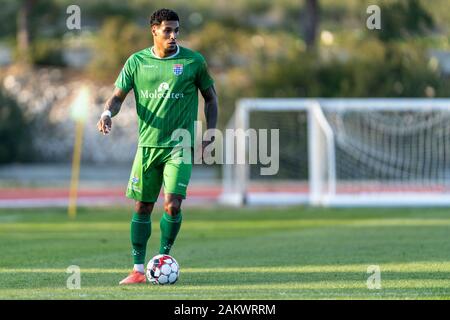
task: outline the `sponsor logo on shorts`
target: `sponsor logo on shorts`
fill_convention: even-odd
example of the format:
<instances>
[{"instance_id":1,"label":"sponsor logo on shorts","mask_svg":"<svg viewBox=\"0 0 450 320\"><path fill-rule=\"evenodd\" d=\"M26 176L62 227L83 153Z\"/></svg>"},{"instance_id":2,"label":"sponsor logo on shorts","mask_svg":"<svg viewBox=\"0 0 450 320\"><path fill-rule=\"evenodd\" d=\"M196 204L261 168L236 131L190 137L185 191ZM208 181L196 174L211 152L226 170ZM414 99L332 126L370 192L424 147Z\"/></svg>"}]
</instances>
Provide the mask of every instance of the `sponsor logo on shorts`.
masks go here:
<instances>
[{"instance_id":1,"label":"sponsor logo on shorts","mask_svg":"<svg viewBox=\"0 0 450 320\"><path fill-rule=\"evenodd\" d=\"M139 189L137 186L135 186L132 185L128 187L128 189L138 193L141 193L140 187Z\"/></svg>"},{"instance_id":2,"label":"sponsor logo on shorts","mask_svg":"<svg viewBox=\"0 0 450 320\"><path fill-rule=\"evenodd\" d=\"M187 187L187 185L183 183L178 183L178 186L185 187Z\"/></svg>"}]
</instances>

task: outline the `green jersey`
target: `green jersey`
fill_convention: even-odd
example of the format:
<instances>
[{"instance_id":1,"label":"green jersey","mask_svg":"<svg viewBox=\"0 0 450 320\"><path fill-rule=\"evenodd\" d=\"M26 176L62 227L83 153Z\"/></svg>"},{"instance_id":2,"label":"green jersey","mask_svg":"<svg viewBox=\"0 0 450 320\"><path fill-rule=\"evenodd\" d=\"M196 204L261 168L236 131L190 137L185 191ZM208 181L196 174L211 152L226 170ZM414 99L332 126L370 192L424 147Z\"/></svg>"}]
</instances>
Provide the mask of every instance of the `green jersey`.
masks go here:
<instances>
[{"instance_id":1,"label":"green jersey","mask_svg":"<svg viewBox=\"0 0 450 320\"><path fill-rule=\"evenodd\" d=\"M191 135L191 143L193 147L195 137L194 132L194 123L197 119L198 107L198 89L204 90L213 85L213 81L207 70L207 65L202 55L186 48L178 46L177 51L174 55L164 58L157 57L153 52L153 48L147 48L131 55L126 62L116 81L115 86L125 91L134 90L139 126L139 147L174 147L178 141L172 141L172 133L177 129L187 129Z\"/></svg>"}]
</instances>

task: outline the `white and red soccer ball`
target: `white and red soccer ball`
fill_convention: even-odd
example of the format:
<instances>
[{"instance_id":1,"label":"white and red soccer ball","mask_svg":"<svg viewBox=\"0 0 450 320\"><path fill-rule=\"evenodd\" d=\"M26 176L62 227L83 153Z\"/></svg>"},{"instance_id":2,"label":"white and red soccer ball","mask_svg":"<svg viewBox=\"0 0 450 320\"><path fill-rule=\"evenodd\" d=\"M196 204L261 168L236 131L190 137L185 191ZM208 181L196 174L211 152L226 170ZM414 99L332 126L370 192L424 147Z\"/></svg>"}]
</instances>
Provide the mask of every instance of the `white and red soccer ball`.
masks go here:
<instances>
[{"instance_id":1,"label":"white and red soccer ball","mask_svg":"<svg viewBox=\"0 0 450 320\"><path fill-rule=\"evenodd\" d=\"M162 285L169 284L174 284L178 280L179 274L179 266L176 260L172 256L165 254L160 254L155 256L149 261L147 265L146 276L149 282Z\"/></svg>"}]
</instances>

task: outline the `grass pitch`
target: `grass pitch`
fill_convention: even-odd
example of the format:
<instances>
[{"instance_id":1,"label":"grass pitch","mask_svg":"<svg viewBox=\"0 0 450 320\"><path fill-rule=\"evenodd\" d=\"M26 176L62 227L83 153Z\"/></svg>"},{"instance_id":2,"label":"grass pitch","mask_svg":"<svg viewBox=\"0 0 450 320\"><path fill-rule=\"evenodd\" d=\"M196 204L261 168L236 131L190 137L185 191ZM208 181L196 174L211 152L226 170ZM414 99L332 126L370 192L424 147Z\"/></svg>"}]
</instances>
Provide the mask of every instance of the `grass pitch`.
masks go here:
<instances>
[{"instance_id":1,"label":"grass pitch","mask_svg":"<svg viewBox=\"0 0 450 320\"><path fill-rule=\"evenodd\" d=\"M178 260L181 270L179 282L171 286L136 285L119 287L118 282L130 271L132 264L130 253L129 231L131 212L129 208L81 208L75 221L68 220L65 209L0 210L0 299L319 299L450 299L450 211L445 209L318 209L296 207L287 209L207 209L185 208L182 228L171 254ZM148 246L147 260L156 253L159 247L159 221L161 210L159 206L152 217L153 231ZM65 271L72 264L81 268L81 290L71 290L65 287L70 274ZM369 265L378 265L381 270L381 290L368 290L367 283Z\"/></svg>"}]
</instances>

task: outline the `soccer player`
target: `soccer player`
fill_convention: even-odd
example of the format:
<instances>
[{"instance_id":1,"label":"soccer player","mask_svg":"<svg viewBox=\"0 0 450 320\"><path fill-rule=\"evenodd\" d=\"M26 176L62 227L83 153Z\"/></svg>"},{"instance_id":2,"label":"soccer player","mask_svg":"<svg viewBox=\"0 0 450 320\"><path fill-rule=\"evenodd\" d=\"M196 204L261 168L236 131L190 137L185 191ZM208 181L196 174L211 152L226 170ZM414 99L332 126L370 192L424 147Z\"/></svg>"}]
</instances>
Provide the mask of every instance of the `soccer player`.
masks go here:
<instances>
[{"instance_id":1,"label":"soccer player","mask_svg":"<svg viewBox=\"0 0 450 320\"><path fill-rule=\"evenodd\" d=\"M215 129L217 120L217 97L213 80L209 74L205 60L200 54L177 44L179 29L179 17L173 10L161 9L151 14L150 27L154 43L153 47L144 49L131 55L126 62L115 83L115 89L112 96L106 103L104 110L97 125L101 133L108 134L112 126L112 118L118 113L128 92L133 88L139 124L139 135L138 146L127 189L126 196L136 201L131 221L131 240L134 269L120 284L146 283L144 267L147 243L151 233L151 214L160 192L161 186L164 185L164 212L160 222L161 235L159 254L169 254L179 231L182 221L181 203L186 196L186 190L190 179L192 167L194 134L194 123L197 119L198 101L198 89L205 100L205 115L208 129ZM183 129L190 133L192 143L189 150L175 147L179 141L172 139L172 133L178 129ZM184 153L190 150L191 161L182 161ZM202 141L202 149L214 141Z\"/></svg>"}]
</instances>

